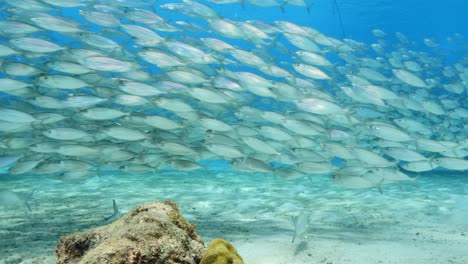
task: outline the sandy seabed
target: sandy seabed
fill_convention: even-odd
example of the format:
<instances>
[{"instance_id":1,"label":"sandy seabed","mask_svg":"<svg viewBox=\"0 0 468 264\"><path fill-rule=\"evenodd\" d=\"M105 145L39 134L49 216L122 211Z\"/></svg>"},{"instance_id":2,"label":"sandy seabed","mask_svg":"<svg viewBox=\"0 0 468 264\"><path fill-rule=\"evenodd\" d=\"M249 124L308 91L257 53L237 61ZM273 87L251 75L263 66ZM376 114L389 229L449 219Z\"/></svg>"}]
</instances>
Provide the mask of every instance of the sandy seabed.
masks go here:
<instances>
[{"instance_id":1,"label":"sandy seabed","mask_svg":"<svg viewBox=\"0 0 468 264\"><path fill-rule=\"evenodd\" d=\"M26 195L35 189L30 202L31 211L21 204L16 207L0 207L0 263L55 263L55 246L60 236L70 233L106 224L103 219L112 214L112 199L116 200L121 211L125 213L137 205L150 201L171 199L178 203L182 213L188 221L197 224L197 231L207 243L212 239L220 237L228 240L234 244L247 264L286 264L315 263L336 264L399 263L430 264L451 263L468 264L468 173L455 174L440 172L419 175L415 181L383 185L383 194L379 194L376 189L362 190L348 190L336 185L326 176L314 176L292 180L278 179L269 174L257 173L241 173L230 170L201 170L193 172L162 171L156 174L134 175L122 175L106 171L103 175L76 180L65 180L58 177L0 175L1 190L10 190ZM291 218L302 211L309 214L308 236L292 241L294 226Z\"/></svg>"}]
</instances>

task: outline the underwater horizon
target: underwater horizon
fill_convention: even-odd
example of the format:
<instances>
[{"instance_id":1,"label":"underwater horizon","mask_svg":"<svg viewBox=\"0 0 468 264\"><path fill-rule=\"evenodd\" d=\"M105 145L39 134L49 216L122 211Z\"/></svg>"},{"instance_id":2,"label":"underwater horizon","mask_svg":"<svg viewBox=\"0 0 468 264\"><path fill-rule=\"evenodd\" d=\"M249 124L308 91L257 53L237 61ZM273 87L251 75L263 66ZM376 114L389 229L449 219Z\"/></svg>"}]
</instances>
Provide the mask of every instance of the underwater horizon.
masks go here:
<instances>
[{"instance_id":1,"label":"underwater horizon","mask_svg":"<svg viewBox=\"0 0 468 264\"><path fill-rule=\"evenodd\" d=\"M144 202L172 200L206 243L222 237L232 243L247 264L366 263L468 263L468 17L468 1L448 1L267 0L115 0L2 0L0 8L0 264L57 263L55 248L61 236L108 224Z\"/></svg>"}]
</instances>

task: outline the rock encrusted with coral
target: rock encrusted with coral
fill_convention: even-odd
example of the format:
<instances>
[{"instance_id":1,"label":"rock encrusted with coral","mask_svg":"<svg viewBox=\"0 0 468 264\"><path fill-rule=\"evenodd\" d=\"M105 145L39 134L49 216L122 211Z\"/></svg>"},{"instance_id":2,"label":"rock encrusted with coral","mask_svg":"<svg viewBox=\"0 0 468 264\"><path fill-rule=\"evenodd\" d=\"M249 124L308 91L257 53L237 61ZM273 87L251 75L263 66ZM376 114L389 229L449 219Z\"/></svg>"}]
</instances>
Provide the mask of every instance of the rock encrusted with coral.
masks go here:
<instances>
[{"instance_id":1,"label":"rock encrusted with coral","mask_svg":"<svg viewBox=\"0 0 468 264\"><path fill-rule=\"evenodd\" d=\"M238 254L236 249L228 242L222 239L214 239L210 244L206 253L204 254L200 264L244 264L243 260L239 254Z\"/></svg>"},{"instance_id":2,"label":"rock encrusted with coral","mask_svg":"<svg viewBox=\"0 0 468 264\"><path fill-rule=\"evenodd\" d=\"M199 264L206 249L203 241L195 231L195 225L188 223L181 215L176 204L170 200L165 202L155 202L142 205L135 208L120 219L108 225L83 232L67 235L61 238L56 250L59 264L133 264Z\"/></svg>"}]
</instances>

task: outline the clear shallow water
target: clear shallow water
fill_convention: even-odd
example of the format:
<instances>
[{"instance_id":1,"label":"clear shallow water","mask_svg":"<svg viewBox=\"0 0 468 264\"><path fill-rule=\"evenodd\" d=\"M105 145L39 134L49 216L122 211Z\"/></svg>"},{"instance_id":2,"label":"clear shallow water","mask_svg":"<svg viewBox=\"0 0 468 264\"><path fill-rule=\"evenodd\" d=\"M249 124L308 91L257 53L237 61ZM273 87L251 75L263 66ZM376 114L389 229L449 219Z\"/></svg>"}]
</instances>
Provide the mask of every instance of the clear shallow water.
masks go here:
<instances>
[{"instance_id":1,"label":"clear shallow water","mask_svg":"<svg viewBox=\"0 0 468 264\"><path fill-rule=\"evenodd\" d=\"M270 174L236 172L222 166L209 170L190 172L163 171L154 174L132 175L109 172L79 180L64 180L54 177L37 175L11 176L4 173L0 177L1 190L10 190L26 196L34 189L30 202L31 212L24 206L0 207L0 263L54 263L54 248L59 236L105 224L103 219L112 214L112 199L116 200L121 211L125 212L144 202L171 199L178 203L183 214L189 221L197 224L199 233L208 242L213 238L222 237L234 243L248 263L262 264L301 263L467 263L468 183L466 172L453 173L437 171L414 176L417 180L384 186L382 196L376 189L350 190L338 186L327 176L314 176L288 181L276 178ZM369 45L378 41L369 30L380 29L390 34L387 39L390 45L397 43L394 32L405 33L411 42L409 50L429 52L430 56L442 57L448 65L467 55L462 48L452 51L455 45L445 40L455 33L468 36L467 22L464 11L468 9L467 1L386 1L337 1L318 1L312 6L310 16L304 8L286 6L283 14L279 8L266 8L249 5L244 9L239 5L216 6L216 10L225 17L242 21L252 19L266 21L285 20L314 28L331 37L341 39L345 37ZM302 211L310 215L309 238L291 244L294 228L291 218ZM64 9L59 13L88 25L90 30L98 30L77 15L77 9ZM199 21L177 14L161 11L165 18L177 20ZM427 37L441 44L435 51L423 45L422 39ZM53 42L69 44L70 39L51 33ZM228 39L241 48L249 49L255 46L241 41ZM292 62L291 55L278 52L278 60ZM14 103L5 98L2 107L15 107ZM196 37L210 35L202 31L184 37ZM264 98L262 102L252 102L253 106L265 109ZM369 53L360 55L373 58L380 56L368 49ZM460 98L460 107L466 107L466 99ZM453 99L457 95L449 94L448 98ZM128 44L130 52L137 52ZM175 1L157 1L161 4ZM239 71L252 69L239 67ZM333 87L324 84L324 89ZM151 109L142 112L156 112Z\"/></svg>"},{"instance_id":2,"label":"clear shallow water","mask_svg":"<svg viewBox=\"0 0 468 264\"><path fill-rule=\"evenodd\" d=\"M158 200L172 199L178 204L183 215L191 222L197 224L197 232L207 241L221 236L238 246L247 260L260 261L247 250L257 245L259 252L271 250L275 247L282 248L281 254L294 257L293 263L317 263L325 257L337 264L354 255L338 243L363 244L363 251L370 246L382 251L390 250L392 244L403 245L411 241L419 245L424 243L435 244L445 255L433 256L433 247L422 247L421 252L427 254L428 263L443 263L436 261L452 257L455 263L466 263L468 258L462 248L468 246L468 184L463 174L426 174L419 176L417 181L384 186L382 195L375 190L348 190L335 185L328 177L317 176L286 181L261 173L244 174L226 169L222 171L200 171L188 173L166 171L161 173L129 176L110 173L78 181L65 181L55 178L23 177L2 177L2 186L20 193L35 189L30 205L32 211L22 208L3 208L0 214L0 259L5 263L30 263L34 258L37 263L54 263L54 247L59 237L68 233L83 230L105 224L103 219L112 214L112 198L116 200L121 211L125 212L142 203ZM294 228L291 217L297 215L301 210L310 214L309 237L291 245ZM329 243L335 243L335 255L326 255ZM381 263L392 263L384 255L380 256ZM398 251L404 261L405 254Z\"/></svg>"}]
</instances>

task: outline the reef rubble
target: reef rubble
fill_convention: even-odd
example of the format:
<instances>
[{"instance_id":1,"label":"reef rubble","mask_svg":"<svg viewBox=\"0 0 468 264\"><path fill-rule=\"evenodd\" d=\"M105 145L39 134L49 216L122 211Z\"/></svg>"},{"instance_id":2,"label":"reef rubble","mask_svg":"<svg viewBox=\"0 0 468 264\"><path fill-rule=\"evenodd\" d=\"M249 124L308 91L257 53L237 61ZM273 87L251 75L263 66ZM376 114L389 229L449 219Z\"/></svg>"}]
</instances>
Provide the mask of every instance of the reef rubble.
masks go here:
<instances>
[{"instance_id":1,"label":"reef rubble","mask_svg":"<svg viewBox=\"0 0 468 264\"><path fill-rule=\"evenodd\" d=\"M57 259L57 264L100 264L104 263L109 264L137 263L142 264L199 264L206 249L203 239L195 231L195 225L187 222L179 212L177 205L171 201L154 202L141 205L135 208L119 219L105 226L95 228L87 231L70 234L62 237L59 242L56 249Z\"/></svg>"}]
</instances>

